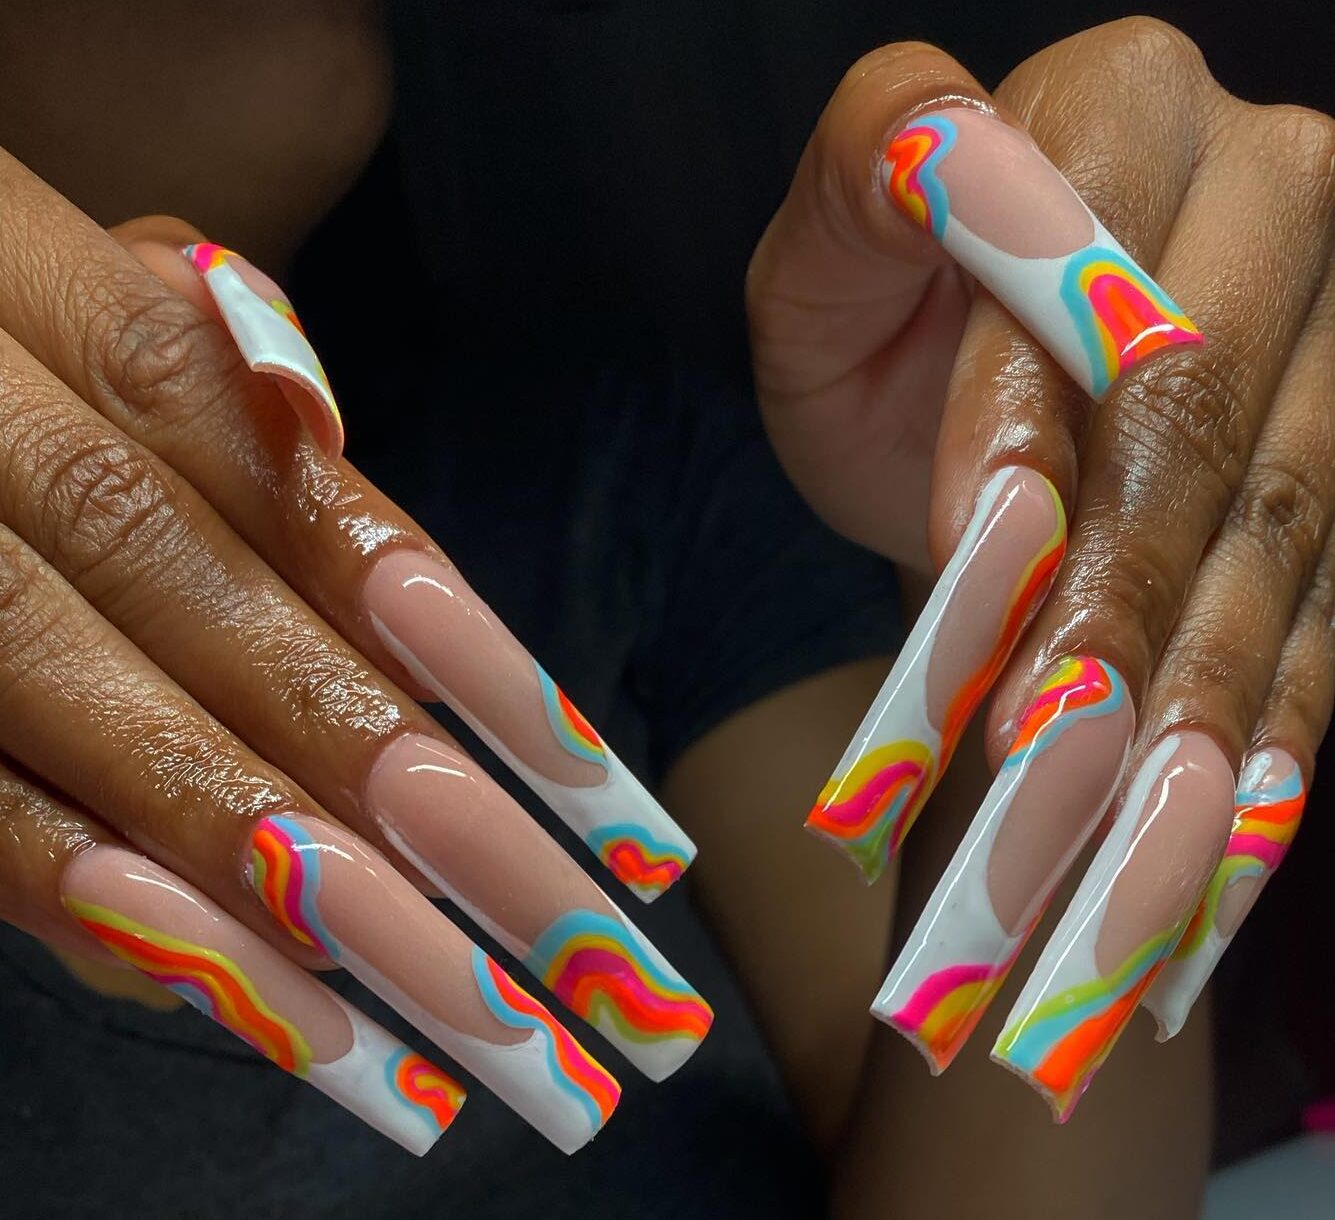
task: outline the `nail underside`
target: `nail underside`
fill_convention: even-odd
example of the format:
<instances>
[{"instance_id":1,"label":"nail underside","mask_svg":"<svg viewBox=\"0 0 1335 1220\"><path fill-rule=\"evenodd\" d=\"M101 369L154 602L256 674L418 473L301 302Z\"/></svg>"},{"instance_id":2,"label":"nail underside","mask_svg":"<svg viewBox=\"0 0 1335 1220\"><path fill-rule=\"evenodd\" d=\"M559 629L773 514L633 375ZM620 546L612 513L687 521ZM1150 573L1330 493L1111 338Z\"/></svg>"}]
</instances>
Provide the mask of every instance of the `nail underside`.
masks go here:
<instances>
[{"instance_id":1,"label":"nail underside","mask_svg":"<svg viewBox=\"0 0 1335 1220\"><path fill-rule=\"evenodd\" d=\"M1121 777L1134 729L1134 713L1124 683L1116 670L1093 657L1080 656L1059 661L1019 720L1016 738L984 802L890 972L872 1007L873 1014L905 1035L925 1057L934 1075L945 1069L957 1054L1003 983L1056 888L1106 811Z\"/></svg>"},{"instance_id":2,"label":"nail underside","mask_svg":"<svg viewBox=\"0 0 1335 1220\"><path fill-rule=\"evenodd\" d=\"M458 1082L404 1045L181 880L137 853L101 844L77 857L67 868L62 884L65 905L73 917L118 957L177 994L284 1069L309 1082L368 1124L419 1156L426 1153L455 1118L466 1094Z\"/></svg>"},{"instance_id":3,"label":"nail underside","mask_svg":"<svg viewBox=\"0 0 1335 1220\"><path fill-rule=\"evenodd\" d=\"M526 966L564 1004L595 1027L652 1080L664 1080L694 1052L712 1024L712 1009L585 874L504 792L461 755L428 738L411 733L394 741L377 761L368 784L366 801L389 841L447 896Z\"/></svg>"},{"instance_id":4,"label":"nail underside","mask_svg":"<svg viewBox=\"0 0 1335 1220\"><path fill-rule=\"evenodd\" d=\"M894 203L931 234L1012 312L1081 386L1098 399L1132 366L1166 348L1204 342L1199 330L1113 238L1027 134L982 110L954 107L917 117L887 142L881 165L882 186Z\"/></svg>"},{"instance_id":5,"label":"nail underside","mask_svg":"<svg viewBox=\"0 0 1335 1220\"><path fill-rule=\"evenodd\" d=\"M1018 999L992 1052L994 1061L1019 1074L1048 1101L1058 1122L1066 1120L1133 1014L1135 1007L1175 948L1223 851L1231 821L1233 778L1227 760L1209 736L1191 730L1164 736L1139 766L1112 827Z\"/></svg>"},{"instance_id":6,"label":"nail underside","mask_svg":"<svg viewBox=\"0 0 1335 1220\"><path fill-rule=\"evenodd\" d=\"M616 1107L620 1087L553 1016L431 905L429 901L367 845L348 832L307 816L267 816L253 831L249 879L272 915L300 942L321 950L381 997L564 1152L576 1151L596 1135Z\"/></svg>"},{"instance_id":7,"label":"nail underside","mask_svg":"<svg viewBox=\"0 0 1335 1220\"><path fill-rule=\"evenodd\" d=\"M198 243L185 248L184 255L201 276L241 354L252 371L274 375L290 405L327 456L337 458L342 451L344 436L342 418L322 365L305 335L290 302L279 286L238 254L214 243Z\"/></svg>"},{"instance_id":8,"label":"nail underside","mask_svg":"<svg viewBox=\"0 0 1335 1220\"><path fill-rule=\"evenodd\" d=\"M1050 587L1066 545L1065 515L1054 487L1038 473L1016 466L997 471L980 494L972 519L885 682L808 817L807 828L848 854L869 882L877 879L897 850L947 765L968 721L1002 669L1026 623Z\"/></svg>"},{"instance_id":9,"label":"nail underside","mask_svg":"<svg viewBox=\"0 0 1335 1220\"><path fill-rule=\"evenodd\" d=\"M1233 828L1225 852L1175 952L1143 1000L1143 1006L1158 1020L1160 1041L1179 1033L1202 990L1267 881L1282 861L1300 824L1306 796L1300 767L1287 751L1266 748L1253 755L1242 771L1235 800Z\"/></svg>"},{"instance_id":10,"label":"nail underside","mask_svg":"<svg viewBox=\"0 0 1335 1220\"><path fill-rule=\"evenodd\" d=\"M695 855L695 846L549 677L452 568L425 553L399 550L381 558L367 578L362 597L376 632L388 650L422 686L446 703L599 857L642 900L651 901L679 879Z\"/></svg>"}]
</instances>

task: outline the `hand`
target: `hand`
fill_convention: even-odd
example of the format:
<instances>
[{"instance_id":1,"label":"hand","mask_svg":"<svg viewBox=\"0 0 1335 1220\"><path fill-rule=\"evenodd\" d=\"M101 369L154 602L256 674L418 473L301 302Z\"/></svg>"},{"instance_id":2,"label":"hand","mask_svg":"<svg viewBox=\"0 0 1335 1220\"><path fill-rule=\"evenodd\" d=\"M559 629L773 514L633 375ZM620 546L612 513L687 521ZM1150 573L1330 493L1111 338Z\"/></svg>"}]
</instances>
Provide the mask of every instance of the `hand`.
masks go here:
<instances>
[{"instance_id":1,"label":"hand","mask_svg":"<svg viewBox=\"0 0 1335 1220\"><path fill-rule=\"evenodd\" d=\"M1023 63L991 98L947 55L915 43L883 48L854 66L823 115L786 198L754 256L748 287L757 388L771 438L797 485L835 528L909 566L933 564L942 575L897 664L807 822L875 878L912 824L979 703L996 683L987 736L999 776L873 1007L942 1070L983 1014L1059 882L1120 791L1118 813L993 1050L1067 1116L1141 998L1172 1034L1296 829L1314 751L1328 725L1335 674L1335 544L1335 285L1331 271L1335 122L1297 107L1253 107L1225 93L1185 36L1157 22L1133 18L1062 41Z\"/></svg>"},{"instance_id":2,"label":"hand","mask_svg":"<svg viewBox=\"0 0 1335 1220\"><path fill-rule=\"evenodd\" d=\"M560 1147L573 1152L601 1128L618 1101L618 1084L560 1024L429 902L412 880L429 879L650 1077L662 1079L692 1053L712 1020L709 1008L580 869L395 682L449 702L642 898L652 898L690 863L692 845L414 523L336 456L342 431L328 385L279 288L242 260L162 217L123 227L119 244L13 161L0 157L0 577L0 915L67 954L136 966L418 1154L453 1120L464 1090L348 1005L303 968L343 964Z\"/></svg>"}]
</instances>

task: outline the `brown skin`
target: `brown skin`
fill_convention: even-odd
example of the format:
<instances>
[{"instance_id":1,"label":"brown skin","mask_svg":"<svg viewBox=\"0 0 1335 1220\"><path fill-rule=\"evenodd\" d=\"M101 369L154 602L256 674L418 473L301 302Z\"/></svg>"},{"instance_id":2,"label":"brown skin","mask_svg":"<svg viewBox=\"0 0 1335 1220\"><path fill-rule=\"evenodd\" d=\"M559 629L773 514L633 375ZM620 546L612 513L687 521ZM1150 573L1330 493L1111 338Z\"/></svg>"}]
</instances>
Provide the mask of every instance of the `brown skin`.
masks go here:
<instances>
[{"instance_id":1,"label":"brown skin","mask_svg":"<svg viewBox=\"0 0 1335 1220\"><path fill-rule=\"evenodd\" d=\"M902 878L864 890L843 862L802 835L799 822L881 679L885 663L869 661L818 676L755 704L693 745L667 779L665 799L702 846L694 883L751 996L816 1141L830 1159L835 1214L843 1220L895 1216L1068 1214L1058 1200L1087 1200L1082 1216L1194 1215L1208 1147L1209 1078L1205 1020L1165 1048L1151 1048L1144 1022L1124 1043L1073 1125L1054 1134L1042 1107L1021 1085L985 1065L986 1026L947 1077L931 1082L913 1053L865 1015L892 951L892 926L909 927L988 782L977 742L963 750L915 835ZM321 3L204 5L152 0L133 7L27 1L0 9L0 143L106 226L146 212L184 215L279 276L291 252L355 177L376 145L388 114L389 72L374 5ZM172 381L141 386L146 403L119 403L62 336L38 329L18 341L112 422L157 451L148 473L179 470L208 502L191 507L218 535L199 563L245 590L265 592L285 629L311 646L286 651L335 665L362 690L357 734L384 727L421 714L375 666L394 669L353 621L340 621L339 590L365 568L357 524L373 517L411 534L416 528L342 466L332 473L295 448L290 426L257 427L250 390L227 390L239 373L216 335L187 348L219 369L208 405L182 407ZM21 776L3 778L0 893L49 896L63 855L105 829L85 813L52 802ZM1302 758L1329 714L1329 558L1302 604L1263 723ZM969 329L980 369L1002 371L998 436L1027 440L1044 428L1075 427L1069 395L1043 392L1052 370L992 312ZM941 400L968 299L932 250L921 244L912 251L937 286L885 332L887 343L940 358L916 374L921 401ZM231 784L258 809L276 798L307 799L280 771L199 717L183 690L127 654L143 685L185 727L175 739L233 759ZM862 410L877 430L854 445L881 461L880 486L919 487L925 511L934 416L889 421ZM138 791L132 762L107 773L97 745L67 789L114 822L108 786ZM809 495L841 529L926 567L911 530L891 540L865 536L866 500L834 505L809 484ZM349 758L346 709L315 702L311 739L343 741L323 762ZM356 645L351 646L264 580L252 547ZM150 321L195 337L198 322L177 303L151 302ZM172 618L165 633L143 624L138 643L171 672ZM209 820L230 874L236 824L223 815ZM959 514L943 509L933 517L938 562L948 548ZM1042 126L1044 108L1017 85L1006 101ZM82 687L57 683L71 716L95 700ZM212 890L218 860L175 861ZM322 797L315 766L304 784L340 814L337 782ZM31 729L28 755L43 760L57 744ZM1074 457L1057 455L1046 465L1070 487ZM942 80L937 68L908 75L924 94ZM103 630L77 612L60 620L77 634ZM853 265L865 269L876 240L853 245ZM202 702L227 703L227 690L204 685ZM299 740L284 765L300 771L306 751ZM198 837L177 833L182 858L197 850ZM867 316L865 302L845 305L845 322ZM117 262L118 282L149 291ZM253 691L232 691L233 707L253 704ZM44 225L57 210L47 201L33 213ZM63 268L69 288L87 264ZM996 455L963 447L975 465ZM33 562L10 545L11 566ZM1033 402L1043 418L1014 414ZM103 261L114 256L81 233ZM853 110L878 103L862 91Z\"/></svg>"}]
</instances>

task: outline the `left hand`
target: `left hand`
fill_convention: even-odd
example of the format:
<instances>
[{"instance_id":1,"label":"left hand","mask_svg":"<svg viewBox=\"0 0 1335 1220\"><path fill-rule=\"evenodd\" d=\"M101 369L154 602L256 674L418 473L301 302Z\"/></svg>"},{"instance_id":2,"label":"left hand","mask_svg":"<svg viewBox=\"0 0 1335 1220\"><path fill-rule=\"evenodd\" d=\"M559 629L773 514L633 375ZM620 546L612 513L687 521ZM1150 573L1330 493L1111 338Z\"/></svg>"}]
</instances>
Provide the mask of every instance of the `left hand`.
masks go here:
<instances>
[{"instance_id":1,"label":"left hand","mask_svg":"<svg viewBox=\"0 0 1335 1220\"><path fill-rule=\"evenodd\" d=\"M860 60L834 95L751 265L748 289L757 389L770 436L795 483L834 528L902 563L943 573L890 678L814 809L808 825L847 851L874 880L922 807L970 717L995 682L988 747L1001 773L873 1008L944 1068L983 1013L1061 878L1121 791L1120 811L993 1053L1032 1082L1064 1117L1142 998L1174 1033L1249 904L1292 838L1335 688L1335 548L1327 541L1335 508L1335 121L1293 106L1255 107L1226 93L1185 35L1156 21L1132 18L1064 40L1021 64L991 98L955 61L920 43L886 47Z\"/></svg>"}]
</instances>

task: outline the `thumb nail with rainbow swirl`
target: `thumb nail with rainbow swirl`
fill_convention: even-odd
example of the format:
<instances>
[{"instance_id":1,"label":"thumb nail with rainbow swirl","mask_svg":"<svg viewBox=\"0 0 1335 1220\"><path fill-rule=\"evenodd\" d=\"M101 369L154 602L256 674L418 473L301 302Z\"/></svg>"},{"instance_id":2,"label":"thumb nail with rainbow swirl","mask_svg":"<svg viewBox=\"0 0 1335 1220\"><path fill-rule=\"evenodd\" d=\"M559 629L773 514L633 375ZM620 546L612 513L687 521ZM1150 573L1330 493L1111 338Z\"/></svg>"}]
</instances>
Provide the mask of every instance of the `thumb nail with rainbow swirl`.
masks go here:
<instances>
[{"instance_id":1,"label":"thumb nail with rainbow swirl","mask_svg":"<svg viewBox=\"0 0 1335 1220\"><path fill-rule=\"evenodd\" d=\"M1082 387L1097 399L1128 369L1152 354L1170 347L1204 342L1199 330L1111 236L1028 135L984 110L955 106L917 116L885 142L880 165L881 184L893 203L934 236L957 261L995 295Z\"/></svg>"},{"instance_id":2,"label":"thumb nail with rainbow swirl","mask_svg":"<svg viewBox=\"0 0 1335 1220\"><path fill-rule=\"evenodd\" d=\"M443 700L560 817L639 898L650 902L675 882L694 858L696 847L451 564L425 552L405 549L390 552L376 562L363 585L362 604L382 642L421 686Z\"/></svg>"},{"instance_id":3,"label":"thumb nail with rainbow swirl","mask_svg":"<svg viewBox=\"0 0 1335 1220\"><path fill-rule=\"evenodd\" d=\"M369 1124L417 1155L424 1155L453 1121L466 1096L462 1085L401 1043L188 884L137 852L101 843L77 855L64 870L61 883L63 903L73 918L116 956L180 996L285 1070L305 1080Z\"/></svg>"},{"instance_id":4,"label":"thumb nail with rainbow swirl","mask_svg":"<svg viewBox=\"0 0 1335 1220\"><path fill-rule=\"evenodd\" d=\"M1223 853L1232 824L1234 780L1230 764L1212 737L1191 729L1162 736L1137 768L1111 829L1021 993L992 1052L993 1060L1018 1074L1046 1098L1058 1122L1067 1119L1179 941Z\"/></svg>"},{"instance_id":5,"label":"thumb nail with rainbow swirl","mask_svg":"<svg viewBox=\"0 0 1335 1220\"><path fill-rule=\"evenodd\" d=\"M1207 886L1206 892L1175 952L1141 1003L1158 1020L1160 1041L1180 1032L1194 1003L1262 890L1284 857L1300 823L1306 795L1300 766L1286 750L1268 747L1253 754L1243 768L1236 793L1233 828L1223 858Z\"/></svg>"},{"instance_id":6,"label":"thumb nail with rainbow swirl","mask_svg":"<svg viewBox=\"0 0 1335 1220\"><path fill-rule=\"evenodd\" d=\"M1132 740L1135 715L1124 681L1113 667L1091 656L1074 656L1058 662L1020 718L1015 739L984 802L900 954L872 1008L873 1015L900 1031L925 1055L934 1075L947 1068L999 990L1064 875L1095 829L1116 792Z\"/></svg>"},{"instance_id":7,"label":"thumb nail with rainbow swirl","mask_svg":"<svg viewBox=\"0 0 1335 1220\"><path fill-rule=\"evenodd\" d=\"M332 459L342 454L344 435L341 415L321 363L307 339L287 296L274 281L239 255L215 243L202 242L188 246L181 252L200 276L250 370L273 375L285 398L321 450Z\"/></svg>"},{"instance_id":8,"label":"thumb nail with rainbow swirl","mask_svg":"<svg viewBox=\"0 0 1335 1220\"><path fill-rule=\"evenodd\" d=\"M570 1154L592 1140L611 1115L621 1095L618 1083L537 1000L528 994L376 851L349 831L306 815L271 815L258 822L251 834L247 876L269 912L298 942L322 951L371 989L560 1149Z\"/></svg>"},{"instance_id":9,"label":"thumb nail with rainbow swirl","mask_svg":"<svg viewBox=\"0 0 1335 1220\"><path fill-rule=\"evenodd\" d=\"M807 819L807 828L845 852L873 882L898 848L947 765L967 723L1005 665L1023 629L1050 587L1066 546L1066 516L1053 484L1033 470L1011 465L996 472L980 493L970 522L884 684Z\"/></svg>"}]
</instances>

